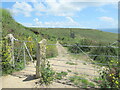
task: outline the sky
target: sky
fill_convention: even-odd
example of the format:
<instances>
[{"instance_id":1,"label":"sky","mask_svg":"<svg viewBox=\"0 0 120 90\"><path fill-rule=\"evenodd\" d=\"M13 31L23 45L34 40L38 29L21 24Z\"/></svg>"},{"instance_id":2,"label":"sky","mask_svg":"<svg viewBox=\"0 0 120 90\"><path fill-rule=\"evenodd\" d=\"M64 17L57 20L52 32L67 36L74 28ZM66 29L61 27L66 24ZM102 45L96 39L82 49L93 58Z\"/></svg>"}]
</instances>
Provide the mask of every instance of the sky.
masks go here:
<instances>
[{"instance_id":1,"label":"sky","mask_svg":"<svg viewBox=\"0 0 120 90\"><path fill-rule=\"evenodd\" d=\"M94 29L103 28L118 28L118 0L93 0L95 1L91 0L6 0L2 0L2 8L8 9L12 14L13 18L18 22L25 26L30 27L40 27L63 28L90 28Z\"/></svg>"}]
</instances>

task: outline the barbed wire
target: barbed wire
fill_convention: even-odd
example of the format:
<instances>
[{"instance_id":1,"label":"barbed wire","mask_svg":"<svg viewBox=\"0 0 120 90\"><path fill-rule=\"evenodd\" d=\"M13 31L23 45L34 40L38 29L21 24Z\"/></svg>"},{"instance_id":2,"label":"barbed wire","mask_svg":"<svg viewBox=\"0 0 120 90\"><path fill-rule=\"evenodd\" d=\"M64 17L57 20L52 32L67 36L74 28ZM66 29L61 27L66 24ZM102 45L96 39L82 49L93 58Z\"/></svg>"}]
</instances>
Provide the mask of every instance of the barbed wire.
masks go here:
<instances>
[{"instance_id":1,"label":"barbed wire","mask_svg":"<svg viewBox=\"0 0 120 90\"><path fill-rule=\"evenodd\" d=\"M58 65L52 64L52 66L56 66L61 67L73 68L74 67L66 66ZM99 69L95 69L85 68L76 68L78 69L82 69L93 70L97 70Z\"/></svg>"},{"instance_id":2,"label":"barbed wire","mask_svg":"<svg viewBox=\"0 0 120 90\"><path fill-rule=\"evenodd\" d=\"M24 41L20 40L14 39L15 41L24 42L36 42L34 41L26 41L22 40Z\"/></svg>"},{"instance_id":3,"label":"barbed wire","mask_svg":"<svg viewBox=\"0 0 120 90\"><path fill-rule=\"evenodd\" d=\"M84 73L76 72L68 72L74 74L76 74L74 73L81 74L89 76L99 76L97 75L92 75ZM59 72L61 72L61 70L56 70ZM67 70L68 70L68 69L67 68Z\"/></svg>"},{"instance_id":4,"label":"barbed wire","mask_svg":"<svg viewBox=\"0 0 120 90\"><path fill-rule=\"evenodd\" d=\"M77 59L77 62L89 64L93 64L102 65L108 65L110 64L105 64L101 63L91 62L79 61ZM59 61L65 61L68 62L65 60L61 59L57 60L59 59L52 59L50 60ZM115 66L117 66L117 64L112 64Z\"/></svg>"},{"instance_id":5,"label":"barbed wire","mask_svg":"<svg viewBox=\"0 0 120 90\"><path fill-rule=\"evenodd\" d=\"M109 57L113 57L118 58L118 56L106 55L92 55L88 54L88 56L98 56L103 57L101 56ZM80 53L65 53L67 54L71 54L80 55Z\"/></svg>"},{"instance_id":6,"label":"barbed wire","mask_svg":"<svg viewBox=\"0 0 120 90\"><path fill-rule=\"evenodd\" d=\"M73 46L86 47L97 47L110 48L118 48L120 47L110 46L94 46L82 45L65 45L67 44L61 46ZM46 44L49 45L55 45L56 46L60 44Z\"/></svg>"}]
</instances>

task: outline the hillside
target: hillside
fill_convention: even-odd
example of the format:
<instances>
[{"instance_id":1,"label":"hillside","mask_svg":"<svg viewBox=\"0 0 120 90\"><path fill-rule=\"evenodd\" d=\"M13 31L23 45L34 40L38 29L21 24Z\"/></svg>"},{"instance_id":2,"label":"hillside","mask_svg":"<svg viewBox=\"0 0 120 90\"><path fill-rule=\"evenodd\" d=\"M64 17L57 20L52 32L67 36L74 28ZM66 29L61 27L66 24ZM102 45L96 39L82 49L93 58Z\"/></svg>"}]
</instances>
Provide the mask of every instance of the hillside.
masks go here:
<instances>
[{"instance_id":1,"label":"hillside","mask_svg":"<svg viewBox=\"0 0 120 90\"><path fill-rule=\"evenodd\" d=\"M47 35L45 36L52 40L56 39L63 40L67 42L70 41L74 41L72 40L70 40L70 34L73 33L74 33L75 37L74 39L75 42L80 40L81 38L85 38L91 40L99 42L111 43L117 40L118 38L118 34L107 32L105 32L93 29L86 29L72 28L32 28L29 30L39 33L43 33L41 34Z\"/></svg>"},{"instance_id":2,"label":"hillside","mask_svg":"<svg viewBox=\"0 0 120 90\"><path fill-rule=\"evenodd\" d=\"M0 9L0 13L2 13L2 17L1 16L0 18L2 18L1 21L2 19L2 36L4 37L8 34L10 33L14 35L14 37L19 39L22 40L23 40L30 36L36 38L37 37L34 33L29 30L29 28L25 27L14 20L11 15L10 12L4 9Z\"/></svg>"}]
</instances>

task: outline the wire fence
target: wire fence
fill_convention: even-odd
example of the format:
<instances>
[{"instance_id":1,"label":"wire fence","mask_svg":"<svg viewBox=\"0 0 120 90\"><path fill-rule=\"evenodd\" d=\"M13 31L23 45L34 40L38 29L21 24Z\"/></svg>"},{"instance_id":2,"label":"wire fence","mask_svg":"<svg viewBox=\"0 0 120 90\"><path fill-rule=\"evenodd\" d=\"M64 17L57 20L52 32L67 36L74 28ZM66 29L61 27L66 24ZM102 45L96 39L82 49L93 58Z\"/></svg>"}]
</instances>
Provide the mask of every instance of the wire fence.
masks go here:
<instances>
[{"instance_id":1,"label":"wire fence","mask_svg":"<svg viewBox=\"0 0 120 90\"><path fill-rule=\"evenodd\" d=\"M87 64L96 65L110 65L107 63L102 63L94 62L94 61L90 56L106 57L111 58L118 58L118 56L108 55L95 55L94 53L94 55L86 53L85 51L81 49L82 47L87 48L85 47L94 48L101 48L99 47L106 48L117 48L117 49L120 47L111 46L114 45L116 42L117 44L117 41L115 42L109 46L96 46L80 45L61 45L64 46L68 46L66 47L74 46L72 47L77 46L80 51L86 56L89 61L90 59L89 63L88 61L83 61L78 59L74 60L76 59L70 59L72 60L68 59L66 61L63 57L63 59L60 58L59 60L58 58L56 59L53 58L48 61L52 60L50 61L55 61L55 63L50 65L54 66L56 68L62 68L65 70L56 70L59 71L67 71L69 69L73 70L74 68L74 72L68 72L74 74L77 72L80 75L96 76L99 76L95 73L98 73L96 72L102 68L99 69L95 67L90 68ZM35 41L27 41L19 40L14 38L13 41L14 39L14 46L12 48L14 51L15 52L11 55L14 55L14 63L13 63L14 65L12 66L16 66L19 64L16 62L24 62L22 63L25 68L26 66L28 61L32 62L33 66L29 66L29 65L26 67L36 68L36 66L34 62L35 60L33 59L33 55L31 55L31 53L26 43L28 42L33 43L35 43ZM63 51L64 55L81 55L81 53L64 53ZM65 63L69 62L67 61L72 61L73 64L73 62L76 63L72 66L71 66ZM61 44L46 44L49 45L53 45L58 46ZM83 65L84 66L86 65L85 69L84 67L79 67L79 65ZM35 72L34 70L27 70L25 71L30 71ZM115 66L117 66L117 64L112 64ZM19 67L17 68L15 69L22 69ZM85 70L88 73L84 73ZM58 61L61 63L56 63ZM64 62L61 62L62 61ZM83 64L80 64L81 63Z\"/></svg>"},{"instance_id":2,"label":"wire fence","mask_svg":"<svg viewBox=\"0 0 120 90\"><path fill-rule=\"evenodd\" d=\"M84 47L96 47L101 48L99 47L106 48L118 48L120 47L110 46L95 46L83 45L75 45L77 44L73 45L75 44L71 45L68 45L65 44L61 46L69 46L67 47L71 46L75 46ZM55 45L56 46L58 44L46 44L49 45Z\"/></svg>"},{"instance_id":3,"label":"wire fence","mask_svg":"<svg viewBox=\"0 0 120 90\"><path fill-rule=\"evenodd\" d=\"M103 66L109 66L109 63L102 63L94 62L94 60L90 57L92 56L97 57L95 56L100 57L115 58L117 60L118 60L118 56L111 55L105 54L107 55L98 55L92 54L94 55L84 52L86 51L82 50L83 46L85 48L89 47L90 48L113 48L117 49L120 47L112 46L113 45L118 42L116 40L115 42L108 46L95 46L81 45L69 45L65 44L61 46L66 47L75 47L73 46L77 47L77 49L81 51L83 54L84 55L86 56L88 60L91 60L89 61L84 61L81 59L75 59L77 60L73 59L68 59L70 60L62 59L52 59L50 60L55 61L55 63L51 65L55 67L53 68L64 68L63 72L64 71L67 71L67 69L73 70L73 69L80 75L87 75L85 74L87 73L81 73L85 71L89 72L93 71L95 73L89 74L91 73L87 74L88 76L93 76L97 77L100 76L96 74L99 72L103 69ZM67 53L69 52L65 53L63 52L65 57L65 55L83 55L80 53L69 53L71 52ZM73 66L65 65L63 64L62 66L62 61L67 64L68 61L74 63ZM79 63L83 63L83 65L86 65L86 68L79 67ZM58 46L61 44L46 44L51 46L55 45L53 46ZM93 68L89 68L87 64L95 65L95 66L92 67ZM113 64L113 66L117 66L117 64ZM102 66L100 67L99 66L97 67L96 66L97 65L100 65ZM68 72L74 74L76 73L73 72ZM59 69L58 71L60 71Z\"/></svg>"}]
</instances>

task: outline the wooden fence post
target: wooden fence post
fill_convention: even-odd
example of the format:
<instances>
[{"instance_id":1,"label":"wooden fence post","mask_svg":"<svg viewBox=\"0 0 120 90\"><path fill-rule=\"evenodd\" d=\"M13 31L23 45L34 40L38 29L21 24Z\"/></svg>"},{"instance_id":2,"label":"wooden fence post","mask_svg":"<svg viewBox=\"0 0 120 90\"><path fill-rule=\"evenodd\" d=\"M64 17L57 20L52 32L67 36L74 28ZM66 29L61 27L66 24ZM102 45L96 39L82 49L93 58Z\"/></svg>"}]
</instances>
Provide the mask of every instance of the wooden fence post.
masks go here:
<instances>
[{"instance_id":1,"label":"wooden fence post","mask_svg":"<svg viewBox=\"0 0 120 90\"><path fill-rule=\"evenodd\" d=\"M25 49L24 43L23 42L23 47L24 59L24 65L26 68L26 60Z\"/></svg>"},{"instance_id":2,"label":"wooden fence post","mask_svg":"<svg viewBox=\"0 0 120 90\"><path fill-rule=\"evenodd\" d=\"M10 39L11 52L11 61L10 61L13 66L15 66L14 62L15 64L14 57L14 41L15 39L12 34L8 34L6 37L6 39L10 40L8 39Z\"/></svg>"},{"instance_id":3,"label":"wooden fence post","mask_svg":"<svg viewBox=\"0 0 120 90\"><path fill-rule=\"evenodd\" d=\"M37 48L37 56L36 69L36 78L40 78L41 75L40 70L41 66L45 66L46 62L45 64L46 52L46 40L44 38L42 41L38 43Z\"/></svg>"}]
</instances>

